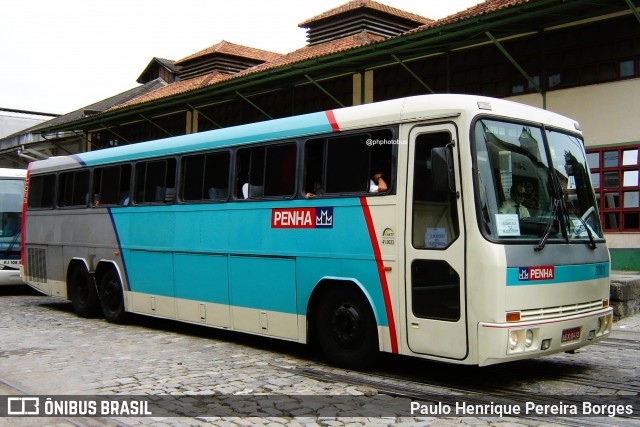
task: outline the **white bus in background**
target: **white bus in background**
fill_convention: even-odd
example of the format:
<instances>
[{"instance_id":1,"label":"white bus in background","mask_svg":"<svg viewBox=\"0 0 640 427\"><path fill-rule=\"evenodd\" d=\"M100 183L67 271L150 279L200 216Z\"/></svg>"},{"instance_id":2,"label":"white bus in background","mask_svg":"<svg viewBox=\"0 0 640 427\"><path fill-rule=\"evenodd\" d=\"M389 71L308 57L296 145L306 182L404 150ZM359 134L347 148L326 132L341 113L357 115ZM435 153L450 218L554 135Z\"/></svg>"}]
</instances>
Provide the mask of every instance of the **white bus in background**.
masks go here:
<instances>
[{"instance_id":1,"label":"white bus in background","mask_svg":"<svg viewBox=\"0 0 640 427\"><path fill-rule=\"evenodd\" d=\"M0 285L5 285L20 284L24 283L20 275L21 238L22 218L22 202L24 194L24 187L26 174L26 170L4 168L0 168Z\"/></svg>"}]
</instances>

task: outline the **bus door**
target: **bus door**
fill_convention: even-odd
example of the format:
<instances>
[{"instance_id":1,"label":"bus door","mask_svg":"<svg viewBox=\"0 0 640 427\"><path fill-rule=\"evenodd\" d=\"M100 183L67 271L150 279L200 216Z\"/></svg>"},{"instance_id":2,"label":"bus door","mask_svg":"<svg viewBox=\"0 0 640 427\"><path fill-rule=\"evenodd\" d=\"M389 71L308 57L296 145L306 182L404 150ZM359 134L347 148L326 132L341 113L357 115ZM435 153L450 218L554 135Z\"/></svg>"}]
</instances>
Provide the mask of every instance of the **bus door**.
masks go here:
<instances>
[{"instance_id":1,"label":"bus door","mask_svg":"<svg viewBox=\"0 0 640 427\"><path fill-rule=\"evenodd\" d=\"M452 123L414 127L410 132L406 212L406 301L408 346L412 352L462 360L467 354L467 346L465 298L465 247L461 200L459 194L457 129ZM432 158L434 147L442 155L449 151L449 160L453 167L450 172L452 189L443 189L442 181L437 180L447 177L447 171L437 169L444 164Z\"/></svg>"}]
</instances>

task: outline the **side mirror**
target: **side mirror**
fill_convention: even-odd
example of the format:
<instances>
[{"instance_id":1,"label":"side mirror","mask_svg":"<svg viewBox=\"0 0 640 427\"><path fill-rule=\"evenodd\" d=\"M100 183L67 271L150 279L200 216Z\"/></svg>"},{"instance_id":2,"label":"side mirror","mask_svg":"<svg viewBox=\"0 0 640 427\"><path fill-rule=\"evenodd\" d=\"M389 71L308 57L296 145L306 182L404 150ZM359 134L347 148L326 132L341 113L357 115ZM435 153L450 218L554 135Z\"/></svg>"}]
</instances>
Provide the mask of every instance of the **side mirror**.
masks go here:
<instances>
[{"instance_id":1,"label":"side mirror","mask_svg":"<svg viewBox=\"0 0 640 427\"><path fill-rule=\"evenodd\" d=\"M432 166L431 170L433 187L434 191L455 193L455 182L453 164L453 158L451 144L444 147L436 147L431 150L431 160Z\"/></svg>"}]
</instances>

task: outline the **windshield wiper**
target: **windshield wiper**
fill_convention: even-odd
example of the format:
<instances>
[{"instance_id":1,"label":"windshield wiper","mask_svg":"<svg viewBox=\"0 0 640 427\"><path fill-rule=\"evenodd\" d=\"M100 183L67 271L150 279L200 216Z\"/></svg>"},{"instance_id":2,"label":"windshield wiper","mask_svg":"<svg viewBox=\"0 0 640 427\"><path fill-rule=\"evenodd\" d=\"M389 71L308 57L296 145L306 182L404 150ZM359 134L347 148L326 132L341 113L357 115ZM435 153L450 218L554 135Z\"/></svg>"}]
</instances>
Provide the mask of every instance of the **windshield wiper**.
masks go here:
<instances>
[{"instance_id":1,"label":"windshield wiper","mask_svg":"<svg viewBox=\"0 0 640 427\"><path fill-rule=\"evenodd\" d=\"M553 203L552 208L550 214L551 214L545 230L540 241L538 243L533 249L537 252L543 250L550 235L554 224L558 217L558 210L560 207L560 200L554 198L552 202Z\"/></svg>"},{"instance_id":2,"label":"windshield wiper","mask_svg":"<svg viewBox=\"0 0 640 427\"><path fill-rule=\"evenodd\" d=\"M592 230L591 229L586 223L582 217L577 217L580 222L582 226L586 231L589 238L589 245L592 250L596 249L596 245Z\"/></svg>"},{"instance_id":3,"label":"windshield wiper","mask_svg":"<svg viewBox=\"0 0 640 427\"><path fill-rule=\"evenodd\" d=\"M550 235L554 223L557 219L563 237L569 243L569 237L567 233L567 227L569 223L567 212L567 209L564 203L564 193L554 168L549 168L549 182L552 204L551 215L544 233L541 239L534 248L535 251L539 251L543 250Z\"/></svg>"}]
</instances>

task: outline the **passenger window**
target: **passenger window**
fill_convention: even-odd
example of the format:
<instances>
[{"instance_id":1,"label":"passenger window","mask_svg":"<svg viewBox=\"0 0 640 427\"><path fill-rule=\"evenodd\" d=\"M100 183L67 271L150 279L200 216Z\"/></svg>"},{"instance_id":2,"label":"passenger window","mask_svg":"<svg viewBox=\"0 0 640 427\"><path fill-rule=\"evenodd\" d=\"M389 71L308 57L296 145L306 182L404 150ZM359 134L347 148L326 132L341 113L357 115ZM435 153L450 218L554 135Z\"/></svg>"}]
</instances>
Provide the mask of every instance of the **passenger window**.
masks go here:
<instances>
[{"instance_id":1,"label":"passenger window","mask_svg":"<svg viewBox=\"0 0 640 427\"><path fill-rule=\"evenodd\" d=\"M139 163L136 166L136 172L135 191L137 204L144 204L173 203L175 199L175 185L176 163L175 159L166 159Z\"/></svg>"},{"instance_id":2,"label":"passenger window","mask_svg":"<svg viewBox=\"0 0 640 427\"><path fill-rule=\"evenodd\" d=\"M230 164L230 156L228 152L219 152L221 153L203 154L195 155L184 157L182 161L182 196L184 201L219 201L226 200L228 195L229 170Z\"/></svg>"},{"instance_id":3,"label":"passenger window","mask_svg":"<svg viewBox=\"0 0 640 427\"><path fill-rule=\"evenodd\" d=\"M95 169L94 176L93 204L96 206L124 206L129 205L130 199L131 177L131 166L129 164Z\"/></svg>"},{"instance_id":4,"label":"passenger window","mask_svg":"<svg viewBox=\"0 0 640 427\"><path fill-rule=\"evenodd\" d=\"M236 168L237 172L236 185L236 197L242 199L250 199L274 197L284 197L293 196L295 189L296 165L297 150L294 143L261 147L256 147L238 150Z\"/></svg>"},{"instance_id":5,"label":"passenger window","mask_svg":"<svg viewBox=\"0 0 640 427\"><path fill-rule=\"evenodd\" d=\"M58 206L63 207L78 207L87 206L88 202L90 174L88 170L81 171L67 172L60 174L58 190Z\"/></svg>"},{"instance_id":6,"label":"passenger window","mask_svg":"<svg viewBox=\"0 0 640 427\"><path fill-rule=\"evenodd\" d=\"M55 199L54 197L55 193L56 176L52 174L50 175L32 176L29 181L28 198L28 207L35 209L46 209L53 208Z\"/></svg>"},{"instance_id":7,"label":"passenger window","mask_svg":"<svg viewBox=\"0 0 640 427\"><path fill-rule=\"evenodd\" d=\"M305 197L312 197L327 194L376 193L385 193L389 191L392 183L393 135L390 130L382 130L368 133L349 135L330 138L309 140L305 145L305 154L304 189Z\"/></svg>"}]
</instances>

